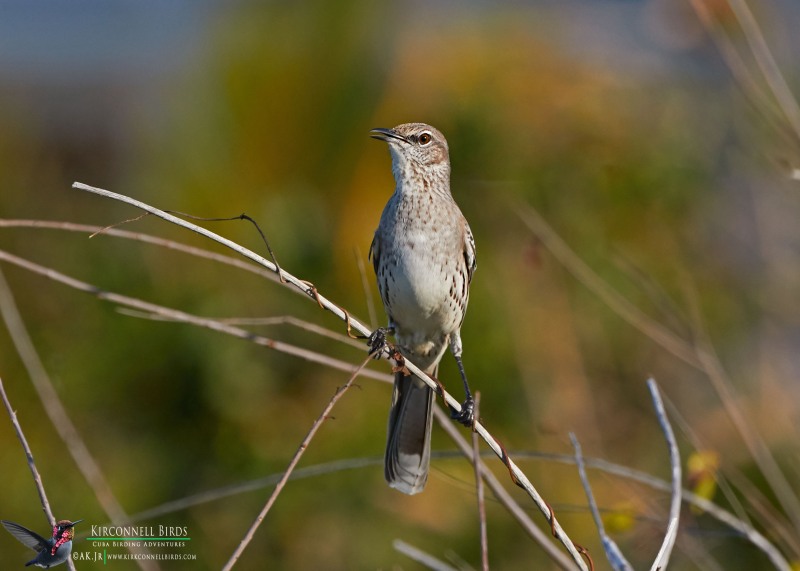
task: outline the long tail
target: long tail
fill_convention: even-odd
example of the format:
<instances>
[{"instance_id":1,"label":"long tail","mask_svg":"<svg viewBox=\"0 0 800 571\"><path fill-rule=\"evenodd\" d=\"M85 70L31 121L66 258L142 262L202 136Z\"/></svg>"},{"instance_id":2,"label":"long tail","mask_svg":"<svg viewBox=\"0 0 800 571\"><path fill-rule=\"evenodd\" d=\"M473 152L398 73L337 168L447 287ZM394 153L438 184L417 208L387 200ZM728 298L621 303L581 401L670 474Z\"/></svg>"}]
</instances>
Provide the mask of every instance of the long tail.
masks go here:
<instances>
[{"instance_id":1,"label":"long tail","mask_svg":"<svg viewBox=\"0 0 800 571\"><path fill-rule=\"evenodd\" d=\"M388 425L388 434L385 458L385 478L389 486L409 495L418 493L423 490L427 480L430 462L432 415L434 393L422 380L415 376L404 376L401 371L395 374L394 390Z\"/></svg>"}]
</instances>

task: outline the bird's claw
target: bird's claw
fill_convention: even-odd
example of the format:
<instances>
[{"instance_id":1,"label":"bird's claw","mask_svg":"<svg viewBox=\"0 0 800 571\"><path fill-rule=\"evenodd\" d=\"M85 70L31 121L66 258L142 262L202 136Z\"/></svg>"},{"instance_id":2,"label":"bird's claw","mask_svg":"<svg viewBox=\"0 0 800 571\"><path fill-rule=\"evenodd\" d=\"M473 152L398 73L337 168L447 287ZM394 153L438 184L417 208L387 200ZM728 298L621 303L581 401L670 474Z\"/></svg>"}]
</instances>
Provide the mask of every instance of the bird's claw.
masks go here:
<instances>
[{"instance_id":1,"label":"bird's claw","mask_svg":"<svg viewBox=\"0 0 800 571\"><path fill-rule=\"evenodd\" d=\"M387 328L380 327L374 330L367 339L367 345L368 345L370 354L373 355L374 359L380 359L380 356L384 348L388 345L386 337L388 332Z\"/></svg>"},{"instance_id":2,"label":"bird's claw","mask_svg":"<svg viewBox=\"0 0 800 571\"><path fill-rule=\"evenodd\" d=\"M472 396L468 396L466 400L462 403L460 412L451 407L451 419L452 419L467 427L471 428L474 424L475 420L474 412L475 404Z\"/></svg>"}]
</instances>

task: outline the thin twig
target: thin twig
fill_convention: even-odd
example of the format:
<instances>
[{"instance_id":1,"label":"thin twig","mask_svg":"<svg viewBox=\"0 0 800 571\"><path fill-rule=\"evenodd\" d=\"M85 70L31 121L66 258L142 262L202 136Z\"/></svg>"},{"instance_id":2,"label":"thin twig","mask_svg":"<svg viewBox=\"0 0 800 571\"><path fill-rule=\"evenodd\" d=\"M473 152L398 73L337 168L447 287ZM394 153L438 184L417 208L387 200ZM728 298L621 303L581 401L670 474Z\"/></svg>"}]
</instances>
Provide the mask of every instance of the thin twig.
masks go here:
<instances>
[{"instance_id":1,"label":"thin twig","mask_svg":"<svg viewBox=\"0 0 800 571\"><path fill-rule=\"evenodd\" d=\"M603 546L607 559L614 569L618 571L631 571L634 569L627 560L618 546L606 532L586 472L581 446L577 438L574 433L570 433L569 435L575 454L575 460L581 481L583 485L591 513L601 538L601 542Z\"/></svg>"},{"instance_id":2,"label":"thin twig","mask_svg":"<svg viewBox=\"0 0 800 571\"><path fill-rule=\"evenodd\" d=\"M313 285L296 277L282 269L278 270L273 263L259 255L239 245L208 230L195 225L142 202L126 196L76 182L72 187L129 204L182 227L202 235L235 251L241 255L275 272L280 271L280 276L287 286L301 290L323 308L330 311L339 318L346 322L349 330L354 329L366 337L372 332L342 308L321 295ZM548 522L554 535L565 547L578 566L583 570L588 569L584 560L557 520L553 517L551 509L526 476L508 455L504 448L486 429L481 423L475 422L474 429L486 442L507 467L514 483L526 491ZM442 389L441 385L407 359L404 364L410 373L418 377L439 394L448 406L457 412L461 411L461 403L448 393ZM391 350L387 347L381 357L390 360L393 356Z\"/></svg>"},{"instance_id":3,"label":"thin twig","mask_svg":"<svg viewBox=\"0 0 800 571\"><path fill-rule=\"evenodd\" d=\"M77 224L72 222L16 219L0 219L0 228L37 228L50 229L91 234L90 237L101 236L118 237L158 246L228 265L276 282L280 282L275 272L236 258L144 233L128 231L110 227L103 227L95 225ZM232 319L216 319L220 322L234 324L268 325L276 323L286 323L333 339L363 349L363 343L358 342L347 336L290 315L270 318ZM147 314L122 311L127 314L145 318ZM165 316L152 315L148 318L167 320ZM306 293L292 288L295 293L304 294Z\"/></svg>"},{"instance_id":4,"label":"thin twig","mask_svg":"<svg viewBox=\"0 0 800 571\"><path fill-rule=\"evenodd\" d=\"M800 555L800 549L798 545L800 538L793 534L793 527L779 507L774 504L773 500L766 495L765 490L761 490L742 470L726 468L725 476L744 498L749 506L748 511L757 514L762 520L762 526L783 541L785 551L793 553L796 560ZM769 522L769 526L764 526L764 522Z\"/></svg>"},{"instance_id":5,"label":"thin twig","mask_svg":"<svg viewBox=\"0 0 800 571\"><path fill-rule=\"evenodd\" d=\"M715 473L714 478L720 490L735 516L747 524L751 525L749 514L750 509L762 518L762 525L783 541L783 548L788 552L792 552L797 556L800 552L800 537L794 536L792 524L774 503L738 467L727 465L723 474L719 469ZM696 451L705 450L709 448L697 434L673 403L666 397L662 395L668 415L688 440ZM749 503L749 508L745 507L742 503L743 498ZM734 487L738 489L739 495L734 491Z\"/></svg>"},{"instance_id":6,"label":"thin twig","mask_svg":"<svg viewBox=\"0 0 800 571\"><path fill-rule=\"evenodd\" d=\"M721 401L730 420L739 433L747 448L764 476L775 496L796 529L800 531L800 500L788 480L774 456L758 433L752 427L752 423L739 403L732 384L719 359L712 344L700 313L698 296L694 289L686 287L694 328L693 335L696 340L696 351L704 371Z\"/></svg>"},{"instance_id":7,"label":"thin twig","mask_svg":"<svg viewBox=\"0 0 800 571\"><path fill-rule=\"evenodd\" d=\"M0 228L36 228L58 230L90 234L90 238L98 236L108 236L122 238L159 246L242 269L278 283L280 281L276 273L272 270L267 270L240 259L178 242L144 233L128 231L110 227L105 227L61 221L31 220L18 219L0 219ZM295 290L290 290L296 293L305 293Z\"/></svg>"},{"instance_id":8,"label":"thin twig","mask_svg":"<svg viewBox=\"0 0 800 571\"><path fill-rule=\"evenodd\" d=\"M695 507L728 527L764 553L775 568L781 571L791 571L789 564L777 548L747 522L704 498L684 489L682 493L683 501ZM227 497L272 486L279 481L284 473L278 473L261 478L210 490L163 504L131 516L130 521L135 522L154 518ZM515 517L526 532L546 549L551 548L554 561L563 569L574 569L573 564L564 554L548 541L547 535L541 532L527 514L502 486L483 462L482 475L498 501ZM599 458L584 458L585 467L637 482L656 490L670 492L672 484L649 474ZM292 474L291 480L316 477L345 470L382 465L384 456L373 456L338 460L297 469ZM434 407L435 419L458 446L460 451L432 451L432 459L446 460L465 457L472 463L472 447L449 419L449 413ZM570 455L522 451L516 450L514 455L521 458L575 465L575 456ZM482 458L494 458L493 452L487 451L481 453ZM393 381L387 376L387 382Z\"/></svg>"},{"instance_id":9,"label":"thin twig","mask_svg":"<svg viewBox=\"0 0 800 571\"><path fill-rule=\"evenodd\" d=\"M673 424L677 426L678 430L688 441L694 450L699 452L710 449L708 445L703 441L678 408L668 397L662 394L662 399L668 414ZM739 472L736 468L726 468L726 475L722 474L720 470L715 470L714 479L720 491L736 516L748 524L752 523L747 510L735 492L729 479L730 474L735 474ZM773 522L778 526L780 522Z\"/></svg>"},{"instance_id":10,"label":"thin twig","mask_svg":"<svg viewBox=\"0 0 800 571\"><path fill-rule=\"evenodd\" d=\"M460 571L445 562L399 539L393 541L394 549L415 561L428 568L435 571Z\"/></svg>"},{"instance_id":11,"label":"thin twig","mask_svg":"<svg viewBox=\"0 0 800 571\"><path fill-rule=\"evenodd\" d=\"M706 499L687 490L682 490L682 499L730 528L763 552L778 571L791 571L789 564L766 538L741 519ZM211 490L166 503L131 516L132 522L155 518L209 502L238 494L265 488L276 484L284 474L279 473L249 481ZM498 501L517 519L522 527L534 539L546 548L551 547L554 561L563 569L574 569L571 561L548 541L547 535L541 532L527 514L502 486L483 462L482 475ZM637 482L657 490L669 492L672 484L646 473L596 458L584 458L585 466L608 474ZM343 459L296 469L290 480L315 477L346 470L382 465L383 456ZM454 459L465 456L472 462L472 448L450 419L449 414L436 407L434 413L436 419L462 451L432 451L432 459ZM575 456L556 454L515 451L516 456L544 461L575 464ZM491 451L481 453L482 458L495 457Z\"/></svg>"},{"instance_id":12,"label":"thin twig","mask_svg":"<svg viewBox=\"0 0 800 571\"><path fill-rule=\"evenodd\" d=\"M702 368L701 363L692 347L671 331L651 318L609 285L577 255L534 208L526 204L518 204L518 212L521 219L555 257L575 278L592 292L624 320L650 338L675 356L698 369Z\"/></svg>"},{"instance_id":13,"label":"thin twig","mask_svg":"<svg viewBox=\"0 0 800 571\"><path fill-rule=\"evenodd\" d=\"M680 456L676 439L664 407L657 384L651 377L647 382L658 420L669 449L672 487L671 494L671 504L669 512L669 526L661 548L650 570L655 571L667 568L672 550L677 537L680 517L682 482L682 472Z\"/></svg>"},{"instance_id":14,"label":"thin twig","mask_svg":"<svg viewBox=\"0 0 800 571\"><path fill-rule=\"evenodd\" d=\"M476 482L476 491L479 520L480 543L481 549L481 566L483 571L489 571L488 548L488 540L483 479L481 475L481 465L479 445L479 439L474 432L472 436L473 460ZM475 418L480 418L480 391L476 391L474 397L474 414Z\"/></svg>"},{"instance_id":15,"label":"thin twig","mask_svg":"<svg viewBox=\"0 0 800 571\"><path fill-rule=\"evenodd\" d=\"M728 511L721 508L709 500L690 491L683 489L682 494L682 499L723 523L740 534L763 552L768 558L776 569L780 571L792 571L788 562L778 549L760 532ZM591 458L585 458L585 466L641 483L655 489L671 493L673 488L672 484L641 471L615 464L603 459ZM569 464L574 463L574 457L556 454L533 454L517 451L516 455L522 458L526 457L544 458Z\"/></svg>"},{"instance_id":16,"label":"thin twig","mask_svg":"<svg viewBox=\"0 0 800 571\"><path fill-rule=\"evenodd\" d=\"M35 463L32 452L13 408L9 400L1 378L0 379L0 394L13 425L17 436L25 453L28 465L44 511L51 527L55 526L56 520L49 504L42 480ZM66 562L70 571L76 571L73 561L68 558Z\"/></svg>"},{"instance_id":17,"label":"thin twig","mask_svg":"<svg viewBox=\"0 0 800 571\"><path fill-rule=\"evenodd\" d=\"M81 473L93 491L101 507L112 521L118 525L127 522L127 514L116 498L102 471L83 440L60 399L40 359L17 308L15 301L1 270L0 273L0 310L14 344L28 372L34 387L43 405L48 416ZM157 562L137 557L136 562L141 569L154 570L161 568ZM147 548L125 544L131 553L148 553Z\"/></svg>"},{"instance_id":18,"label":"thin twig","mask_svg":"<svg viewBox=\"0 0 800 571\"><path fill-rule=\"evenodd\" d=\"M0 260L8 262L78 290L91 294L98 298L147 313L161 316L168 320L187 323L227 334L260 345L316 363L322 364L351 374L356 367L352 364L283 342L255 334L247 330L222 323L214 319L200 317L181 311L168 308L127 296L105 291L93 285L76 279L51 269L34 263L4 251L0 250ZM368 369L361 371L361 376L382 380L389 378L386 374Z\"/></svg>"},{"instance_id":19,"label":"thin twig","mask_svg":"<svg viewBox=\"0 0 800 571\"><path fill-rule=\"evenodd\" d=\"M281 269L273 250L266 236L257 222L248 215L244 213L231 217L201 217L186 213L170 210L166 213L198 221L213 222L227 222L239 220L247 221L251 223L259 234L267 250L276 269L276 274L281 278Z\"/></svg>"},{"instance_id":20,"label":"thin twig","mask_svg":"<svg viewBox=\"0 0 800 571\"><path fill-rule=\"evenodd\" d=\"M29 468L32 474L33 480L39 496L41 504L51 527L55 526L56 520L52 512L43 484L41 476L36 466L32 452L19 422L16 414L9 400L1 378L0 379L0 393L13 426L24 451Z\"/></svg>"},{"instance_id":21,"label":"thin twig","mask_svg":"<svg viewBox=\"0 0 800 571\"><path fill-rule=\"evenodd\" d=\"M800 108L792 92L784 78L768 46L752 13L744 0L728 0L728 4L735 15L744 34L755 60L767 83L785 118L799 138L800 136Z\"/></svg>"},{"instance_id":22,"label":"thin twig","mask_svg":"<svg viewBox=\"0 0 800 571\"><path fill-rule=\"evenodd\" d=\"M130 519L133 522L151 519L228 497L273 486L283 477L283 472L244 482L210 490L166 503L132 515ZM481 462L481 472L485 481L498 501L515 517L526 532L531 536L562 569L575 569L570 559L549 540L549 536L541 531L488 468L485 463ZM344 459L297 469L292 473L291 480L315 477L340 471L379 465L383 464L383 455L373 457ZM459 447L461 453L450 451L432 451L432 459L445 459L466 456L469 461L473 462L473 449L449 417L449 413L435 406L434 415L437 422ZM624 468L618 466L620 476L625 477ZM387 374L384 382L393 383L392 378ZM488 451L481 455L494 457L493 453ZM544 458L548 460L560 461L564 458Z\"/></svg>"},{"instance_id":23,"label":"thin twig","mask_svg":"<svg viewBox=\"0 0 800 571\"><path fill-rule=\"evenodd\" d=\"M363 352L364 348L363 340L358 340L308 321L289 315L268 317L256 318L220 318L219 321L233 325L255 325L262 326L286 324L297 328L350 346Z\"/></svg>"},{"instance_id":24,"label":"thin twig","mask_svg":"<svg viewBox=\"0 0 800 571\"><path fill-rule=\"evenodd\" d=\"M370 361L373 356L369 355L343 386L339 387L322 412L312 425L289 464L282 478L278 483L256 519L224 567L222 571L230 571L251 541L261 523L273 505L289 479L294 469L320 427L329 417L331 411L338 401L352 385L360 372Z\"/></svg>"},{"instance_id":25,"label":"thin twig","mask_svg":"<svg viewBox=\"0 0 800 571\"><path fill-rule=\"evenodd\" d=\"M364 352L364 343L332 330L290 315L268 317L223 317L211 318L220 323L237 326L257 326L290 325L297 328L350 346ZM163 315L139 312L133 310L119 309L120 313L134 317L156 321L176 321Z\"/></svg>"},{"instance_id":26,"label":"thin twig","mask_svg":"<svg viewBox=\"0 0 800 571\"><path fill-rule=\"evenodd\" d=\"M120 194L76 182L72 184L74 188L123 202L217 242L246 258L266 268L280 277L281 281L285 281L295 289L301 291L341 319L349 319L351 326L364 335L368 335L369 331L363 324L345 314L344 310L317 292L313 285L300 279L277 267L273 262L234 242L206 229L142 202Z\"/></svg>"},{"instance_id":27,"label":"thin twig","mask_svg":"<svg viewBox=\"0 0 800 571\"><path fill-rule=\"evenodd\" d=\"M209 490L167 502L141 512L131 515L130 521L135 522L153 519L203 504L276 485L283 477L285 473L281 472L260 478ZM349 470L379 465L383 463L383 456L343 459L301 468L295 469L290 478L292 481L320 476L345 470Z\"/></svg>"},{"instance_id":28,"label":"thin twig","mask_svg":"<svg viewBox=\"0 0 800 571\"><path fill-rule=\"evenodd\" d=\"M742 57L726 29L726 25L722 25L709 7L707 0L689 0L699 19L719 51L720 55L740 88L741 92L749 101L755 111L760 114L763 120L781 136L789 135L793 143L798 142L798 135L790 126L787 130L786 123L780 118L785 116L781 110L775 110L774 99L753 75L748 65Z\"/></svg>"},{"instance_id":29,"label":"thin twig","mask_svg":"<svg viewBox=\"0 0 800 571\"><path fill-rule=\"evenodd\" d=\"M481 459L481 475L494 496L509 512L517 521L523 529L545 552L562 570L575 570L575 563L553 544L548 535L539 528L531 519L527 513L504 487L485 463ZM472 447L462 433L452 422L449 412L444 412L440 407L433 407L434 417L440 426L458 447L462 455L466 457L471 463L475 462Z\"/></svg>"},{"instance_id":30,"label":"thin twig","mask_svg":"<svg viewBox=\"0 0 800 571\"><path fill-rule=\"evenodd\" d=\"M706 374L719 397L725 410L743 441L781 503L794 522L796 528L800 529L800 502L768 448L753 430L733 393L732 384L708 341L700 345L689 343L648 316L617 292L588 266L547 223L541 215L528 205L520 205L519 212L523 221L570 273L611 308L619 316L672 354ZM705 332L701 329L695 333L701 335Z\"/></svg>"}]
</instances>

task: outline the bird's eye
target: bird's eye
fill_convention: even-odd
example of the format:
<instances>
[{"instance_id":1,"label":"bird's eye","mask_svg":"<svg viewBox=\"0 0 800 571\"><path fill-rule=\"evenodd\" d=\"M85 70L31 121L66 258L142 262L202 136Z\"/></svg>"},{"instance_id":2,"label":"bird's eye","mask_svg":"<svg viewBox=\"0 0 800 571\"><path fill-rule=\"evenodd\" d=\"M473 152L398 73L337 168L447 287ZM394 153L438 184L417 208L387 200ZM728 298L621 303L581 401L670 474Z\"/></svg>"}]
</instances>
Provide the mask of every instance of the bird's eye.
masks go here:
<instances>
[{"instance_id":1,"label":"bird's eye","mask_svg":"<svg viewBox=\"0 0 800 571\"><path fill-rule=\"evenodd\" d=\"M418 141L421 146L425 146L429 144L431 142L432 138L431 134L428 132L424 132L419 135L418 140Z\"/></svg>"}]
</instances>

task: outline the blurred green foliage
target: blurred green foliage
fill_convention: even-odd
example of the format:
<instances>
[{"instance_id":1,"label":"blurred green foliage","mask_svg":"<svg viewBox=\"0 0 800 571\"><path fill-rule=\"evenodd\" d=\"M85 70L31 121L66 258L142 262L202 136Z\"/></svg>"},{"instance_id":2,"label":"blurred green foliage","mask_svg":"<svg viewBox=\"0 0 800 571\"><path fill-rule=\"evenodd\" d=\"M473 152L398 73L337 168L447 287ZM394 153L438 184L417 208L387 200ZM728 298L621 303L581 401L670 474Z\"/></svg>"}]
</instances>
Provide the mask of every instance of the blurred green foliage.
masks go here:
<instances>
[{"instance_id":1,"label":"blurred green foliage","mask_svg":"<svg viewBox=\"0 0 800 571\"><path fill-rule=\"evenodd\" d=\"M160 207L212 218L248 213L263 227L282 266L362 318L376 297L369 263L366 294L358 268L393 184L387 150L367 137L370 128L423 120L440 128L450 140L454 193L476 236L479 263L463 333L469 377L483 395L482 417L509 448L569 453L567 431L576 431L586 452L667 478L668 460L643 381L654 374L672 405L685 457L699 445L720 455L722 471L744 472L771 496L704 373L674 357L620 318L551 256L517 215L522 203L536 208L588 265L635 306L691 343L707 334L729 375L752 425L785 466L796 469L798 416L797 189L775 165L794 156L762 126L703 36L681 49L659 44L644 26L636 37L643 61L619 46L602 55L570 25L590 3L568 1L562 10L550 6L369 3L368 2L240 3L213 11L188 61L146 88L112 74L42 96L38 83L4 91L0 136L0 211L5 218L39 218L108 225L139 215L128 208L69 189L74 180L128 194ZM131 514L206 490L281 472L345 374L208 331L120 314L113 306L16 268L2 265L33 340L64 404L125 509ZM474 565L480 559L471 469L461 460L439 460L424 495L406 498L386 488L379 463L289 483L236 568L307 569L418 568L390 547L396 537L441 557L450 551ZM103 288L201 315L251 317L292 315L342 332L344 326L309 300L249 274L160 248L108 237L29 229L1 229L0 247ZM0 373L33 449L57 516L101 524L107 519L46 417L5 329L0 330ZM344 397L305 454L300 466L383 454L389 387L366 379ZM188 526L198 562L162 564L164 569L220 569L269 495L263 489L178 511L149 523ZM596 498L633 521L615 535L637 569L650 563L662 539L668 500L664 494L592 472ZM765 568L764 556L706 516L688 512L672 568L694 569L702 552L717 558L725 569ZM604 558L573 467L541 461L523 465L573 538ZM0 517L45 530L33 484L8 421L0 423L4 491ZM551 564L497 503L488 501L490 560L496 569L546 568ZM285 325L255 328L266 335L357 363L364 353ZM158 221L147 219L124 226L216 250L214 245ZM212 223L208 227L264 254L257 232L244 222ZM23 564L26 550L6 536L0 538L0 568ZM30 93L70 114L72 130L57 129ZM439 377L459 395L454 364L445 358ZM697 24L691 12L667 24L676 36ZM640 27L650 1L627 11ZM437 431L434 447L453 448ZM601 2L610 11L625 3Z\"/></svg>"}]
</instances>

